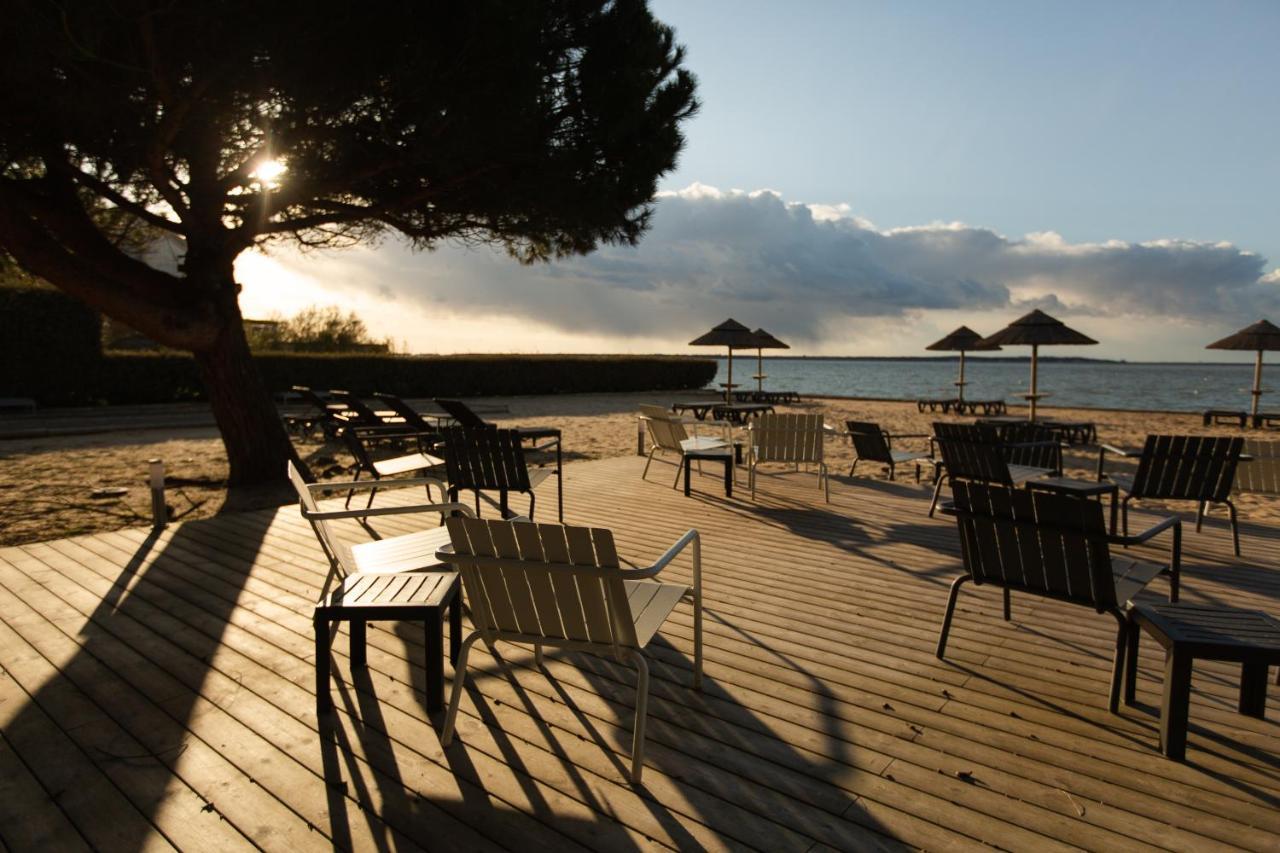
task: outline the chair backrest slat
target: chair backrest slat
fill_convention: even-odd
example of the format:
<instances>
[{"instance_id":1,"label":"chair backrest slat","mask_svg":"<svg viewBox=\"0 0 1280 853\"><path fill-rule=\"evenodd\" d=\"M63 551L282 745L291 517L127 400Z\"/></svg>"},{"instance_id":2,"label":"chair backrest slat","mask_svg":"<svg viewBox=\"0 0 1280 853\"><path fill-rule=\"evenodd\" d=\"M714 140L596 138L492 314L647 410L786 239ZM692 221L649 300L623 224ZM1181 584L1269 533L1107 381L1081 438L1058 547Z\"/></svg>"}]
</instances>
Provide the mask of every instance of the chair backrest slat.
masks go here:
<instances>
[{"instance_id":1,"label":"chair backrest slat","mask_svg":"<svg viewBox=\"0 0 1280 853\"><path fill-rule=\"evenodd\" d=\"M446 521L456 554L503 559L499 565L461 560L459 566L478 630L520 633L527 636L613 646L616 653L637 643L611 532L603 529L455 517Z\"/></svg>"},{"instance_id":2,"label":"chair backrest slat","mask_svg":"<svg viewBox=\"0 0 1280 853\"><path fill-rule=\"evenodd\" d=\"M1013 489L1006 486L964 481L954 485L955 506L964 563L975 583L990 582L1013 589L1035 593L1091 606L1101 612L1117 606L1108 543L1101 504L1079 497Z\"/></svg>"},{"instance_id":3,"label":"chair backrest slat","mask_svg":"<svg viewBox=\"0 0 1280 853\"><path fill-rule=\"evenodd\" d=\"M1253 458L1249 461L1240 461L1236 470L1234 485L1235 491L1275 495L1280 494L1280 441L1265 441L1254 439L1247 439L1244 443L1242 452Z\"/></svg>"},{"instance_id":4,"label":"chair backrest slat","mask_svg":"<svg viewBox=\"0 0 1280 853\"><path fill-rule=\"evenodd\" d=\"M767 462L819 463L823 461L824 434L822 414L783 414L765 413L755 417L751 423L752 447L758 461Z\"/></svg>"},{"instance_id":5,"label":"chair backrest slat","mask_svg":"<svg viewBox=\"0 0 1280 853\"><path fill-rule=\"evenodd\" d=\"M878 423L847 420L846 427L850 434L855 453L858 459L888 464L892 462L891 449Z\"/></svg>"},{"instance_id":6,"label":"chair backrest slat","mask_svg":"<svg viewBox=\"0 0 1280 853\"><path fill-rule=\"evenodd\" d=\"M402 419L407 426L418 432L433 432L435 428L417 411L399 396L386 393L376 392L372 396Z\"/></svg>"},{"instance_id":7,"label":"chair backrest slat","mask_svg":"<svg viewBox=\"0 0 1280 853\"><path fill-rule=\"evenodd\" d=\"M1244 442L1243 437L1148 435L1135 473L1132 494L1140 498L1221 501L1227 497L1234 481Z\"/></svg>"},{"instance_id":8,"label":"chair backrest slat","mask_svg":"<svg viewBox=\"0 0 1280 853\"><path fill-rule=\"evenodd\" d=\"M528 470L524 459L519 432L491 427L476 429L449 427L441 431L445 444L445 459L450 486L462 489L506 489L512 491L526 491L530 488Z\"/></svg>"}]
</instances>

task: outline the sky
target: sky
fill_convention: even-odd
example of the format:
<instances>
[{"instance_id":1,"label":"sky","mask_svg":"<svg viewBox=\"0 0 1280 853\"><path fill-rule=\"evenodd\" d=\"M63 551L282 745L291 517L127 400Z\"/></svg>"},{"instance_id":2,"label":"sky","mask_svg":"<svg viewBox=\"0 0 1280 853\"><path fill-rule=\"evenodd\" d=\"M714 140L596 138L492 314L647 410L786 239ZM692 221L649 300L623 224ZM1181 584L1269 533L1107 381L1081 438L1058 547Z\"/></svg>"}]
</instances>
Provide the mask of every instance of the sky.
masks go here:
<instances>
[{"instance_id":1,"label":"sky","mask_svg":"<svg viewBox=\"0 0 1280 853\"><path fill-rule=\"evenodd\" d=\"M728 316L789 340L795 355L913 355L963 322L986 335L1037 306L1101 341L1099 346L1060 353L1137 360L1240 360L1202 346L1264 316L1280 323L1280 63L1280 2L1157 3L892 3L654 0L655 15L674 27L699 83L700 113L685 126L687 145L676 170L661 179L652 230L637 247L605 247L583 258L526 268L488 250L449 246L418 254L390 240L377 248L301 255L283 248L243 255L237 269L246 316L288 315L312 303L354 308L375 334L411 352L691 352L686 342Z\"/></svg>"}]
</instances>

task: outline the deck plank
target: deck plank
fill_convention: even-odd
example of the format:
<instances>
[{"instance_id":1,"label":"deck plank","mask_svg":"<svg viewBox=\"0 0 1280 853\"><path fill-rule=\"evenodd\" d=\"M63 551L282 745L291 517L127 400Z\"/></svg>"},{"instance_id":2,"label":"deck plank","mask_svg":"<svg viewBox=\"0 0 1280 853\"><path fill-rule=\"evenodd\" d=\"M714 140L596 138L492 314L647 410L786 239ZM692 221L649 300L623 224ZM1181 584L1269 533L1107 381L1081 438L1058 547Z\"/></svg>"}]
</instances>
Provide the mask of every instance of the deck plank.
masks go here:
<instances>
[{"instance_id":1,"label":"deck plank","mask_svg":"<svg viewBox=\"0 0 1280 853\"><path fill-rule=\"evenodd\" d=\"M1107 620L1052 602L1015 595L1013 621L1003 622L997 592L965 589L945 662L932 655L947 585L960 568L952 522L926 518L927 489L834 476L831 504L822 503L810 473L763 473L758 500L723 498L715 475L699 476L691 499L670 488L667 467L639 479L643 460L624 458L569 465L565 471L566 520L613 527L622 554L641 563L692 525L704 535L706 692L691 691L692 618L678 607L650 649L653 672L646 785L635 790L625 776L635 698L633 671L610 660L551 653L540 670L526 650L504 645L502 665L479 649L472 659L456 745L443 752L424 706L421 631L409 626L371 624L368 671L352 674L342 633L334 647L336 714L322 726L315 718L310 609L327 569L308 525L292 507L174 525L157 537L135 528L0 550L0 666L23 677L6 688L0 712L23 723L0 743L0 768L40 775L45 740L99 778L67 803L27 791L42 831L69 841L90 830L142 850L149 842L193 846L181 823L198 803L226 804L228 838L276 850L315 846L573 849L866 849L1004 847L1045 849L1269 849L1280 839L1280 691L1271 685L1272 720L1239 717L1234 710L1237 672L1225 664L1196 667L1187 765L1170 764L1155 749L1159 651L1143 645L1138 707L1110 716L1104 706L1113 632ZM1184 599L1280 611L1280 532L1246 524L1243 561L1233 559L1225 524L1210 518L1203 533L1184 536ZM163 745L157 732L189 742L181 758L105 774L83 758L87 745L121 737L153 752ZM21 849L15 801L0 800L0 843ZM94 803L135 815L113 827L92 827L87 810ZM390 516L375 523L387 536L422 528L422 517ZM379 493L378 504L419 500L415 489ZM671 580L690 580L686 560L668 567ZM346 522L342 534L356 542L367 534Z\"/></svg>"}]
</instances>

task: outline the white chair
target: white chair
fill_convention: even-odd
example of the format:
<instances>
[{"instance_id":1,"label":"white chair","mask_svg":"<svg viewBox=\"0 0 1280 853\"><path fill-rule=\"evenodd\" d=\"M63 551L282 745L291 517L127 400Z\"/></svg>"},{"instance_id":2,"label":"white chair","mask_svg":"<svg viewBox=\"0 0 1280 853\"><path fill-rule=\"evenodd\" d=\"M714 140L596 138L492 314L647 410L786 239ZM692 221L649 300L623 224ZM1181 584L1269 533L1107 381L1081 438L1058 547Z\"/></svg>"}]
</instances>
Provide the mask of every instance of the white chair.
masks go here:
<instances>
[{"instance_id":1,"label":"white chair","mask_svg":"<svg viewBox=\"0 0 1280 853\"><path fill-rule=\"evenodd\" d=\"M830 503L829 479L827 466L824 460L824 438L827 431L821 414L766 414L755 417L748 426L751 442L748 473L752 499L755 500L757 469L761 463L773 462L794 464L798 470L800 464L815 464L818 468L818 487L824 489L826 501Z\"/></svg>"},{"instance_id":2,"label":"white chair","mask_svg":"<svg viewBox=\"0 0 1280 853\"><path fill-rule=\"evenodd\" d=\"M317 493L375 488L385 489L412 486L439 486L443 494L446 484L433 478L409 478L380 481L307 483L291 461L286 472L298 496L302 516L308 520L330 564L330 569L321 596L327 594L330 585L335 579L339 581L352 574L367 572L384 573L449 569L435 556L437 550L450 541L446 527L437 526L407 534L350 545L339 539L329 524L340 519L364 520L369 517L430 512L444 515L457 511L469 516L473 513L467 506L459 503L425 504L347 510L321 511L314 498Z\"/></svg>"},{"instance_id":3,"label":"white chair","mask_svg":"<svg viewBox=\"0 0 1280 853\"><path fill-rule=\"evenodd\" d=\"M680 477L683 458L686 453L731 448L732 444L729 440L710 436L689 436L681 419L660 406L643 404L639 408L645 420L651 443L646 464L642 472L642 480L646 477L655 453L659 451L677 453L682 460L676 464L676 473L672 488L676 488Z\"/></svg>"},{"instance_id":4,"label":"white chair","mask_svg":"<svg viewBox=\"0 0 1280 853\"><path fill-rule=\"evenodd\" d=\"M649 678L649 669L642 651L681 600L692 599L694 626L694 688L702 689L702 612L700 542L697 530L689 530L650 567L622 570L610 531L605 529L456 517L445 520L453 544L436 555L459 568L475 629L463 642L441 740L445 748L451 743L464 684L467 656L475 641L482 639L491 649L497 640L532 645L540 666L543 645L631 659L638 672L631 778L638 785L642 775ZM692 543L693 586L650 580Z\"/></svg>"}]
</instances>

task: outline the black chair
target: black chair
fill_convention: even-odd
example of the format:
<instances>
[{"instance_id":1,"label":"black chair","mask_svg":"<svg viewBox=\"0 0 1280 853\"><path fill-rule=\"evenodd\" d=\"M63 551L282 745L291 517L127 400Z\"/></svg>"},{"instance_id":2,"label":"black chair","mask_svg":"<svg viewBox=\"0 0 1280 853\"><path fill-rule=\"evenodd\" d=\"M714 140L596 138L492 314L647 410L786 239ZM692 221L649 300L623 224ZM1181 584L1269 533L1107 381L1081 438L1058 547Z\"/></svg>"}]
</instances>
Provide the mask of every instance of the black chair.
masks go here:
<instances>
[{"instance_id":1,"label":"black chair","mask_svg":"<svg viewBox=\"0 0 1280 853\"><path fill-rule=\"evenodd\" d=\"M480 516L480 498L483 491L497 491L499 495L498 507L502 518L512 517L508 504L508 497L511 492L528 494L530 499L529 518L533 518L536 505L535 487L557 471L546 468L529 469L526 463L519 431L489 427L471 429L460 427L447 427L441 431L444 441L450 500L457 500L460 490L470 490L476 492L476 514Z\"/></svg>"},{"instance_id":2,"label":"black chair","mask_svg":"<svg viewBox=\"0 0 1280 853\"><path fill-rule=\"evenodd\" d=\"M1176 602L1180 569L1181 521L1169 517L1136 537L1108 535L1101 503L1086 498L1022 490L1007 486L961 480L953 484L954 503L945 511L956 516L965 573L952 582L935 654L943 659L959 590L966 581L1002 587L1004 595L1004 620L1010 620L1010 592L1017 591L1090 607L1100 614L1108 613L1116 620L1117 628L1109 702L1113 714L1118 706L1127 638L1126 612L1129 600L1160 574L1170 575L1170 600ZM1137 545L1168 529L1173 529L1170 562L1162 565L1124 558L1112 558L1110 544Z\"/></svg>"},{"instance_id":3,"label":"black chair","mask_svg":"<svg viewBox=\"0 0 1280 853\"><path fill-rule=\"evenodd\" d=\"M1003 434L993 426L947 423L934 423L934 441L942 457L928 515L932 517L936 510L944 481L953 484L958 480L1014 486L1042 477L1061 473L1061 444L1055 440L1005 442L1004 435L1020 439L1038 436L1033 430L1012 430Z\"/></svg>"},{"instance_id":4,"label":"black chair","mask_svg":"<svg viewBox=\"0 0 1280 853\"><path fill-rule=\"evenodd\" d=\"M425 472L446 464L439 454L440 435L436 432L418 434L401 432L389 435L378 430L349 425L341 430L340 435L355 461L355 469L352 482L358 482L363 474L378 480L387 477L416 472ZM415 450L405 452L402 442L406 440L413 440L417 442ZM370 491L366 508L371 506L378 489L374 486ZM390 454L380 450L387 445L389 439L393 440L394 451ZM348 508L355 489L349 491L344 505ZM431 500L431 486L426 484L427 496Z\"/></svg>"},{"instance_id":5,"label":"black chair","mask_svg":"<svg viewBox=\"0 0 1280 853\"><path fill-rule=\"evenodd\" d=\"M927 452L892 450L892 443L895 439L918 438L928 438L928 434L906 434L894 435L880 428L877 423L848 420L846 426L856 454L848 476L852 477L857 464L862 461L878 462L887 466L890 481L895 480L895 469L898 464L914 462L916 483L920 481L921 460L932 460Z\"/></svg>"},{"instance_id":6,"label":"black chair","mask_svg":"<svg viewBox=\"0 0 1280 853\"><path fill-rule=\"evenodd\" d=\"M1228 507L1235 555L1241 555L1236 507L1229 497L1245 440L1241 437L1148 435L1140 455L1136 473L1131 476L1114 473L1104 475L1125 491L1121 504L1122 531L1128 531L1128 503L1133 499L1170 500L1189 500L1197 502L1196 532L1200 532L1206 503L1224 504ZM1104 456L1107 451L1130 457L1134 454L1105 445L1100 452L1099 471L1101 476Z\"/></svg>"},{"instance_id":7,"label":"black chair","mask_svg":"<svg viewBox=\"0 0 1280 853\"><path fill-rule=\"evenodd\" d=\"M490 427L494 425L486 421L460 400L451 399L435 398L434 402L452 418L457 425L464 428L475 429Z\"/></svg>"},{"instance_id":8,"label":"black chair","mask_svg":"<svg viewBox=\"0 0 1280 853\"><path fill-rule=\"evenodd\" d=\"M399 396L381 392L374 392L371 396L392 412L414 431L422 433L438 432L438 424L431 423L420 413Z\"/></svg>"}]
</instances>

